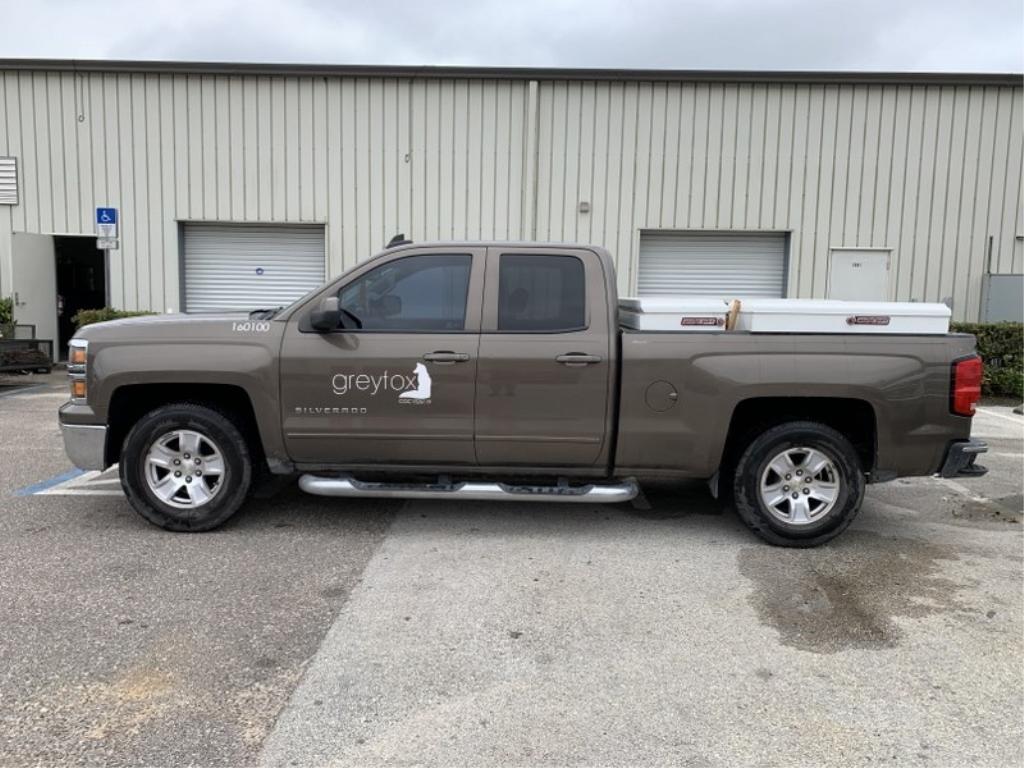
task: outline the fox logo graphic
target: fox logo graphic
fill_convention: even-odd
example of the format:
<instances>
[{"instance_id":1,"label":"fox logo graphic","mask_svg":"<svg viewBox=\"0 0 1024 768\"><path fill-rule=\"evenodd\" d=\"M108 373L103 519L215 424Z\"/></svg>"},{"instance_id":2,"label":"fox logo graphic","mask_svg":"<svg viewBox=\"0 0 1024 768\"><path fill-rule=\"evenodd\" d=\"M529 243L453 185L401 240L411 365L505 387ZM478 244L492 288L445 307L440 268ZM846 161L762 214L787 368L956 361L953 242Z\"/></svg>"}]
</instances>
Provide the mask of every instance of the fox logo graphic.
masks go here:
<instances>
[{"instance_id":1,"label":"fox logo graphic","mask_svg":"<svg viewBox=\"0 0 1024 768\"><path fill-rule=\"evenodd\" d=\"M416 363L414 370L414 374L416 381L416 388L400 393L399 398L399 403L410 402L414 402L418 404L425 404L430 402L432 386L432 381L429 373L426 367L423 363Z\"/></svg>"}]
</instances>

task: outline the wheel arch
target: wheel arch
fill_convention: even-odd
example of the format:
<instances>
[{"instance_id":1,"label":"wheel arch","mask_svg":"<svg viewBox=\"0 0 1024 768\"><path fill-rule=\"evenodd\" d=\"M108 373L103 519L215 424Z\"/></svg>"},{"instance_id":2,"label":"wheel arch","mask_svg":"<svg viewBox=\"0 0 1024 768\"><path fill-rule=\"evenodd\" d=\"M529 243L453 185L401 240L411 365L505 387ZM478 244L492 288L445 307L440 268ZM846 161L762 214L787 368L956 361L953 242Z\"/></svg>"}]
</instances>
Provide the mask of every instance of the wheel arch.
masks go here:
<instances>
[{"instance_id":1,"label":"wheel arch","mask_svg":"<svg viewBox=\"0 0 1024 768\"><path fill-rule=\"evenodd\" d=\"M770 428L792 421L813 421L829 426L850 440L857 454L864 472L870 475L875 468L878 446L877 414L872 404L865 400L854 398L801 396L797 397L754 397L738 402L732 412L719 466L724 470L734 465L740 454L755 436Z\"/></svg>"},{"instance_id":2,"label":"wheel arch","mask_svg":"<svg viewBox=\"0 0 1024 768\"><path fill-rule=\"evenodd\" d=\"M172 384L147 383L123 385L113 391L108 411L108 427L105 450L105 462L108 466L119 461L123 444L133 426L147 413L161 406L177 403L199 405L211 408L223 414L233 422L244 437L255 467L267 465L258 423L249 393L242 386L227 384L192 383L176 383Z\"/></svg>"}]
</instances>

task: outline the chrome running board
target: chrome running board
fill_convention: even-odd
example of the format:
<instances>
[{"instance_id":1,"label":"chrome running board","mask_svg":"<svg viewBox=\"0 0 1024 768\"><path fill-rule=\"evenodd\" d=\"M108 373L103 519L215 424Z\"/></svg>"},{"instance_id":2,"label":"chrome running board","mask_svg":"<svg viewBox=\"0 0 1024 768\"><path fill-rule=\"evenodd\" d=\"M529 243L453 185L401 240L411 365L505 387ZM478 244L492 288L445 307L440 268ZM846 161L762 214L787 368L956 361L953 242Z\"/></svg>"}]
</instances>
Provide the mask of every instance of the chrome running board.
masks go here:
<instances>
[{"instance_id":1,"label":"chrome running board","mask_svg":"<svg viewBox=\"0 0 1024 768\"><path fill-rule=\"evenodd\" d=\"M300 476L299 485L304 492L316 495L338 497L363 497L419 499L494 500L589 503L613 503L630 501L638 495L639 487L634 479L629 478L619 482L605 485L589 484L577 486L565 485L516 485L494 482L467 481L452 483L389 483L361 481L347 475L329 477L307 474Z\"/></svg>"}]
</instances>

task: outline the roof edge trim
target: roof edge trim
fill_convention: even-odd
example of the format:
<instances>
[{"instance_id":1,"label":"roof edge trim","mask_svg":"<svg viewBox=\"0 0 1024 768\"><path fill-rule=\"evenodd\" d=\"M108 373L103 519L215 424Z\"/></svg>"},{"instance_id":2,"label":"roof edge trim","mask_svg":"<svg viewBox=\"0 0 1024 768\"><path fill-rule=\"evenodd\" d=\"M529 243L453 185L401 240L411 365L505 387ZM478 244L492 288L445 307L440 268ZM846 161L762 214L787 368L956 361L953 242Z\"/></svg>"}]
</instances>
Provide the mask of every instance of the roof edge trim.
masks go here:
<instances>
[{"instance_id":1,"label":"roof edge trim","mask_svg":"<svg viewBox=\"0 0 1024 768\"><path fill-rule=\"evenodd\" d=\"M837 71L776 71L571 68L353 65L222 62L0 58L0 70L168 74L194 74L349 77L406 79L571 80L607 81L768 83L850 84L989 85L1024 86L1024 74L1012 73Z\"/></svg>"}]
</instances>

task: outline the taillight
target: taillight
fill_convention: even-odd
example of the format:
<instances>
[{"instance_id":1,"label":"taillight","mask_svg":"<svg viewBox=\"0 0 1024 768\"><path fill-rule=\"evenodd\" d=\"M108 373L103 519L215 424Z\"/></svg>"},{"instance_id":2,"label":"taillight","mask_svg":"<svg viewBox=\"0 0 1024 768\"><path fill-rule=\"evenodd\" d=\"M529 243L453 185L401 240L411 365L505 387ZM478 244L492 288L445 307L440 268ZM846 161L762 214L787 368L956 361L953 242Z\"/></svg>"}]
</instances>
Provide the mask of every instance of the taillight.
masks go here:
<instances>
[{"instance_id":1,"label":"taillight","mask_svg":"<svg viewBox=\"0 0 1024 768\"><path fill-rule=\"evenodd\" d=\"M983 369L983 361L977 355L954 361L952 368L952 375L950 405L951 412L957 415L969 417L975 415L975 407L980 400Z\"/></svg>"}]
</instances>

